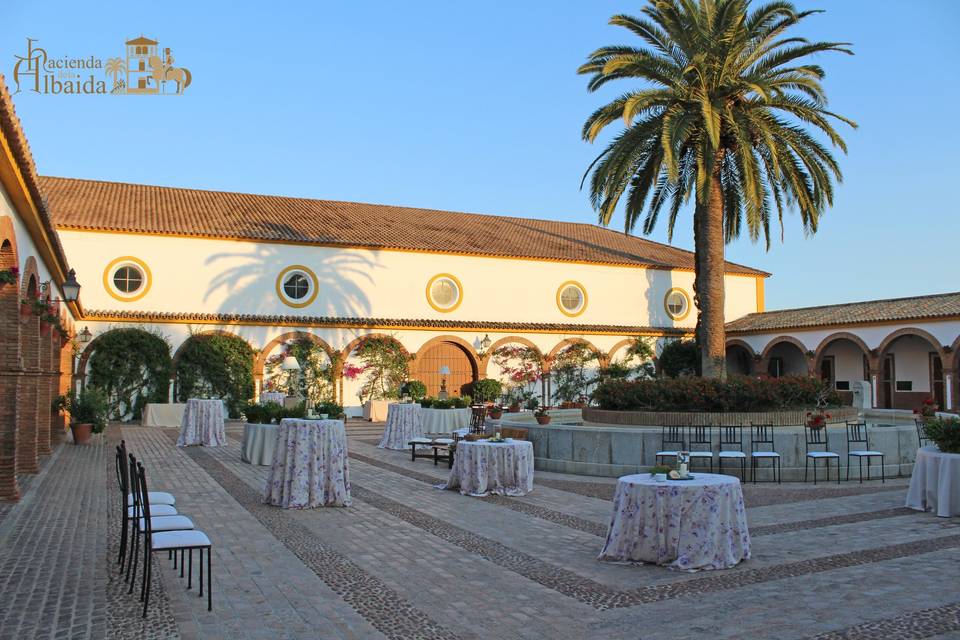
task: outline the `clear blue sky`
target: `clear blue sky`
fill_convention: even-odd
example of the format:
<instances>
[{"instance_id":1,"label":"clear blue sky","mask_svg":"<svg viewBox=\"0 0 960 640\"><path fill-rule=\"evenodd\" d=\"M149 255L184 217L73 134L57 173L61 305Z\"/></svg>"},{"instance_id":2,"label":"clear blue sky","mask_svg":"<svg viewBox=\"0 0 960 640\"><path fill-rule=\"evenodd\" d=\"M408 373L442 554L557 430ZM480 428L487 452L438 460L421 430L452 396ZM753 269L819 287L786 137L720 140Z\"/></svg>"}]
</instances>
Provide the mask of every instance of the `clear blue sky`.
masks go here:
<instances>
[{"instance_id":1,"label":"clear blue sky","mask_svg":"<svg viewBox=\"0 0 960 640\"><path fill-rule=\"evenodd\" d=\"M124 40L142 33L173 49L177 65L189 68L194 80L183 97L17 95L15 102L42 174L417 206L594 223L586 194L579 189L581 174L599 149L580 141L581 123L594 108L628 85L591 95L574 69L599 45L632 42L627 32L605 24L612 13L634 13L643 3L605 1L375 2L99 2L6 0L0 7L0 70L10 78L15 54L24 55L26 37L36 38L51 56L120 56ZM840 159L846 178L816 237L805 239L796 216L787 219L785 244L775 243L769 252L743 238L728 247L728 258L775 273L766 286L768 309L960 290L960 217L957 210L960 83L960 3L955 0L799 0L798 7L828 10L808 20L805 36L853 42L857 56L822 56L832 108L860 122L860 130L846 132L850 154ZM691 249L688 215L673 243ZM665 228L651 237L665 242Z\"/></svg>"}]
</instances>

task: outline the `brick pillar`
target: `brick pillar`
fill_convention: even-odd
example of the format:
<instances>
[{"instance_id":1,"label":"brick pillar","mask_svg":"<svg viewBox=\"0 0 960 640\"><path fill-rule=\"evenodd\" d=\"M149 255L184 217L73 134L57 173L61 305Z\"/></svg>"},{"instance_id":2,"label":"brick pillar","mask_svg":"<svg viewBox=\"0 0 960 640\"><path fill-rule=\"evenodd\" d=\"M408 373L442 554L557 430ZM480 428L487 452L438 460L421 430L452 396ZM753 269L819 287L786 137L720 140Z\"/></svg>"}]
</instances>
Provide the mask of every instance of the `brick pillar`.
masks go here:
<instances>
[{"instance_id":1,"label":"brick pillar","mask_svg":"<svg viewBox=\"0 0 960 640\"><path fill-rule=\"evenodd\" d=\"M51 392L52 349L51 344L52 336L55 332L49 324L41 320L40 328L40 335L38 343L39 375L37 379L37 455L47 455L51 454L50 440L51 430L50 409L52 401Z\"/></svg>"},{"instance_id":2,"label":"brick pillar","mask_svg":"<svg viewBox=\"0 0 960 640\"><path fill-rule=\"evenodd\" d=\"M16 284L0 284L0 500L17 500L20 495L16 475L16 463L18 439L17 422L17 412L19 401L19 386L21 369L20 346L19 290ZM0 268L9 268L13 263L12 256L0 255Z\"/></svg>"},{"instance_id":3,"label":"brick pillar","mask_svg":"<svg viewBox=\"0 0 960 640\"><path fill-rule=\"evenodd\" d=\"M39 329L40 319L31 312L21 313L21 352L24 370L21 377L17 421L18 438L17 459L17 473L37 473L39 469L37 456L38 452L37 426L38 386L40 379L39 356L40 338Z\"/></svg>"},{"instance_id":4,"label":"brick pillar","mask_svg":"<svg viewBox=\"0 0 960 640\"><path fill-rule=\"evenodd\" d=\"M69 339L57 334L56 339L53 344L53 370L51 378L51 394L52 398L68 393L70 386L70 380L72 361L72 352ZM51 444L61 442L65 429L64 418L60 413L51 409Z\"/></svg>"}]
</instances>

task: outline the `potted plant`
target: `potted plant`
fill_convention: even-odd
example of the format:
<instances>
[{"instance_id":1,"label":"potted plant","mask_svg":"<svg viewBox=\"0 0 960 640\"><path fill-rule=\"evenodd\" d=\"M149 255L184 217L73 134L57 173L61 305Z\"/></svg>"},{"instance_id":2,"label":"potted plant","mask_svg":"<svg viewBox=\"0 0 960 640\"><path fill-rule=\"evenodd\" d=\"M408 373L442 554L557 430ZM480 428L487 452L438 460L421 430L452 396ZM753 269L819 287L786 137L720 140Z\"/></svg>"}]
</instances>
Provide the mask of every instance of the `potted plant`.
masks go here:
<instances>
[{"instance_id":1,"label":"potted plant","mask_svg":"<svg viewBox=\"0 0 960 640\"><path fill-rule=\"evenodd\" d=\"M503 407L499 405L491 405L488 410L488 413L491 419L498 420L502 418L503 411Z\"/></svg>"},{"instance_id":2,"label":"potted plant","mask_svg":"<svg viewBox=\"0 0 960 640\"><path fill-rule=\"evenodd\" d=\"M479 402L494 402L502 394L502 384L498 380L490 378L487 378L476 381L473 385L473 394L475 399Z\"/></svg>"},{"instance_id":3,"label":"potted plant","mask_svg":"<svg viewBox=\"0 0 960 640\"><path fill-rule=\"evenodd\" d=\"M832 416L828 413L826 413L821 409L816 412L807 412L806 415L807 419L806 424L807 427L814 430L818 430L826 427L827 421Z\"/></svg>"},{"instance_id":4,"label":"potted plant","mask_svg":"<svg viewBox=\"0 0 960 640\"><path fill-rule=\"evenodd\" d=\"M960 454L960 419L956 418L940 418L934 417L929 419L926 424L926 433L929 439L933 441L942 452L949 453Z\"/></svg>"},{"instance_id":5,"label":"potted plant","mask_svg":"<svg viewBox=\"0 0 960 640\"><path fill-rule=\"evenodd\" d=\"M935 417L939 408L934 397L929 396L923 400L921 406L913 410L917 417L924 420Z\"/></svg>"},{"instance_id":6,"label":"potted plant","mask_svg":"<svg viewBox=\"0 0 960 640\"><path fill-rule=\"evenodd\" d=\"M663 465L655 465L649 469L649 472L652 477L654 477L656 482L666 482L667 476L672 470L671 467Z\"/></svg>"},{"instance_id":7,"label":"potted plant","mask_svg":"<svg viewBox=\"0 0 960 640\"><path fill-rule=\"evenodd\" d=\"M551 420L551 416L547 412L549 408L545 405L534 409L534 416L538 424L543 425L549 424Z\"/></svg>"},{"instance_id":8,"label":"potted plant","mask_svg":"<svg viewBox=\"0 0 960 640\"><path fill-rule=\"evenodd\" d=\"M106 395L98 389L93 387L88 387L79 393L71 392L64 403L64 407L70 416L70 427L75 445L81 445L89 442L93 433L101 433L106 428L109 406Z\"/></svg>"}]
</instances>

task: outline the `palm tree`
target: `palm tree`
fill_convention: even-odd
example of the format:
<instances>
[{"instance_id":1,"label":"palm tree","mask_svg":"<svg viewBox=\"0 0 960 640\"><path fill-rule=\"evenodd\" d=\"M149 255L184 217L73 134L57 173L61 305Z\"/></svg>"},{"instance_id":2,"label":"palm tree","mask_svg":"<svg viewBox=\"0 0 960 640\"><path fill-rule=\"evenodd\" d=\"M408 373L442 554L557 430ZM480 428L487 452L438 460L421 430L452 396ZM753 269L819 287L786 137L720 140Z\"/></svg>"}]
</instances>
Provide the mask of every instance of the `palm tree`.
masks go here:
<instances>
[{"instance_id":1,"label":"palm tree","mask_svg":"<svg viewBox=\"0 0 960 640\"><path fill-rule=\"evenodd\" d=\"M107 59L104 69L105 75L113 75L113 86L116 87L119 74L126 72L126 67L124 59L117 57Z\"/></svg>"},{"instance_id":2,"label":"palm tree","mask_svg":"<svg viewBox=\"0 0 960 640\"><path fill-rule=\"evenodd\" d=\"M639 17L615 15L609 23L626 28L645 42L644 47L610 46L595 50L577 73L591 75L588 88L591 92L617 79L641 79L649 85L624 94L595 111L584 124L582 137L592 143L604 128L621 118L626 125L589 167L591 200L602 224L608 225L624 193L625 229L630 232L641 218L643 234L652 232L665 204L668 212L668 234L671 241L679 210L694 194L695 302L698 308L697 334L703 376L724 376L724 244L739 236L744 221L753 242L763 235L769 250L771 217L776 213L783 234L783 209L797 207L806 234L815 233L825 208L833 203L833 180L842 181L841 169L827 147L804 128L810 127L846 153L846 144L832 127L832 119L854 126L853 122L827 110L822 67L802 59L819 52L835 51L853 55L844 42L811 42L784 32L817 11L797 11L790 2L772 1L749 11L749 0L652 0Z\"/></svg>"}]
</instances>

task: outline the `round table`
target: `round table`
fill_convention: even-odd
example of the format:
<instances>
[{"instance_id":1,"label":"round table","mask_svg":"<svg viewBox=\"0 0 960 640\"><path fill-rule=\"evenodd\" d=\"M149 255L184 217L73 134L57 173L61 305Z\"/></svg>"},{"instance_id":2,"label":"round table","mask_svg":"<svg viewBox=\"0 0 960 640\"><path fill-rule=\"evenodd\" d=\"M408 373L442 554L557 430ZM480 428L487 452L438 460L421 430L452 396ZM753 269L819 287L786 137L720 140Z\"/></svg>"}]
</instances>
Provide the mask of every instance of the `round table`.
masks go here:
<instances>
[{"instance_id":1,"label":"round table","mask_svg":"<svg viewBox=\"0 0 960 640\"><path fill-rule=\"evenodd\" d=\"M391 403L388 407L386 424L382 438L378 445L379 448L398 450L406 450L411 439L423 436L424 432L421 405L414 403Z\"/></svg>"},{"instance_id":2,"label":"round table","mask_svg":"<svg viewBox=\"0 0 960 640\"><path fill-rule=\"evenodd\" d=\"M459 489L461 494L481 497L491 494L510 496L521 496L531 492L534 486L534 453L532 443L528 441L510 440L502 443L492 443L484 441L461 441L457 443L454 458L454 462L447 483L442 487L448 489Z\"/></svg>"},{"instance_id":3,"label":"round table","mask_svg":"<svg viewBox=\"0 0 960 640\"><path fill-rule=\"evenodd\" d=\"M280 392L261 392L259 399L259 403L263 405L269 402L272 402L283 406L287 394Z\"/></svg>"},{"instance_id":4,"label":"round table","mask_svg":"<svg viewBox=\"0 0 960 640\"><path fill-rule=\"evenodd\" d=\"M652 563L682 570L717 569L729 568L750 557L750 538L740 482L736 477L716 474L695 473L692 480L656 482L649 473L619 477L613 503L612 517L605 543L598 559L603 561Z\"/></svg>"},{"instance_id":5,"label":"round table","mask_svg":"<svg viewBox=\"0 0 960 640\"><path fill-rule=\"evenodd\" d=\"M180 434L176 446L224 446L228 443L225 433L223 400L217 399L198 399L192 398L187 401L182 420Z\"/></svg>"},{"instance_id":6,"label":"round table","mask_svg":"<svg viewBox=\"0 0 960 640\"><path fill-rule=\"evenodd\" d=\"M278 426L275 449L264 491L264 503L287 508L300 509L327 506L349 506L351 501L345 427L342 420L310 420L284 418Z\"/></svg>"},{"instance_id":7,"label":"round table","mask_svg":"<svg viewBox=\"0 0 960 640\"><path fill-rule=\"evenodd\" d=\"M935 446L926 446L918 449L906 500L907 507L923 511L932 511L942 518L960 515L960 454L942 452Z\"/></svg>"},{"instance_id":8,"label":"round table","mask_svg":"<svg viewBox=\"0 0 960 640\"><path fill-rule=\"evenodd\" d=\"M471 409L467 408L461 409L454 408L450 409L432 409L428 408L422 410L423 429L424 433L439 434L448 434L465 427L470 427L471 419Z\"/></svg>"},{"instance_id":9,"label":"round table","mask_svg":"<svg viewBox=\"0 0 960 640\"><path fill-rule=\"evenodd\" d=\"M261 424L247 423L244 427L244 434L241 449L241 459L245 462L265 466L271 465L274 453L278 426L273 424Z\"/></svg>"}]
</instances>

